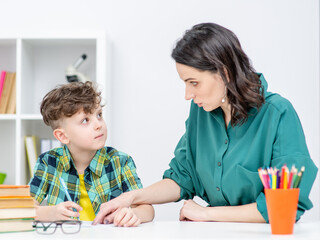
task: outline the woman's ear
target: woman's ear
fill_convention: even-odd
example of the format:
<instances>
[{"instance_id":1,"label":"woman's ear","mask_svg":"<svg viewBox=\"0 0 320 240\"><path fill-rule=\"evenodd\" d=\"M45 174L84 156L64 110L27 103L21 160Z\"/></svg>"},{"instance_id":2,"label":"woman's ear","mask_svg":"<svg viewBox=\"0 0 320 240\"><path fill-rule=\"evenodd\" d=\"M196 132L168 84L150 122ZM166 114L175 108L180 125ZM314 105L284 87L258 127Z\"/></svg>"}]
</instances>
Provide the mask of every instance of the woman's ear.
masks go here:
<instances>
[{"instance_id":1,"label":"woman's ear","mask_svg":"<svg viewBox=\"0 0 320 240\"><path fill-rule=\"evenodd\" d=\"M227 79L227 80L229 84L230 80L228 72L226 68L224 66L224 73Z\"/></svg>"},{"instance_id":2,"label":"woman's ear","mask_svg":"<svg viewBox=\"0 0 320 240\"><path fill-rule=\"evenodd\" d=\"M69 142L69 140L64 130L65 129L58 128L54 130L53 133L54 137L58 140L63 144L68 144Z\"/></svg>"}]
</instances>

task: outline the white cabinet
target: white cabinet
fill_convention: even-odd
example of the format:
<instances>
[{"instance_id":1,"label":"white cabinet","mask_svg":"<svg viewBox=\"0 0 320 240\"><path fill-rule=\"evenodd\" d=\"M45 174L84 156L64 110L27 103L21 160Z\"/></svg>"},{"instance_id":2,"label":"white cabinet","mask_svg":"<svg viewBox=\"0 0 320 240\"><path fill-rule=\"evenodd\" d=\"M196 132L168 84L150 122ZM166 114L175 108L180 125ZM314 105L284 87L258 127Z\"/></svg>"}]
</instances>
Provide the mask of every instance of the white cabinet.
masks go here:
<instances>
[{"instance_id":1,"label":"white cabinet","mask_svg":"<svg viewBox=\"0 0 320 240\"><path fill-rule=\"evenodd\" d=\"M44 124L40 112L40 103L45 94L57 85L67 83L65 75L65 71L68 65L74 63L84 52L88 58L82 63L78 70L88 76L91 80L96 82L99 88L102 92L102 97L106 106L104 109L104 116L108 125L108 142L110 141L111 131L111 123L110 118L111 106L110 101L111 97L110 70L110 65L108 56L110 56L109 46L104 31L74 31L33 32L14 34L0 34L0 71L16 72L16 114L0 114L0 171L7 174L5 184L26 184L29 179L28 172L24 141L24 136L29 135L35 135L41 138L53 138L52 129Z\"/></svg>"}]
</instances>

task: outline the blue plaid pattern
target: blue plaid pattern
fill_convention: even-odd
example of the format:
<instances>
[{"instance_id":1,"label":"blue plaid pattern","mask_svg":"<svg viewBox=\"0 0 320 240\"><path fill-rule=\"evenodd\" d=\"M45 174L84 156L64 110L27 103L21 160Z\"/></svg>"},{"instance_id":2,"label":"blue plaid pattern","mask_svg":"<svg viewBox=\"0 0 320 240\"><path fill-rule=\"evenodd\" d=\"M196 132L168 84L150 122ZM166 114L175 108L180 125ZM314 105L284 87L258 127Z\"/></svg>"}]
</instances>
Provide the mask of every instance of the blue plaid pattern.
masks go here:
<instances>
[{"instance_id":1,"label":"blue plaid pattern","mask_svg":"<svg viewBox=\"0 0 320 240\"><path fill-rule=\"evenodd\" d=\"M130 156L111 147L105 147L97 151L90 164L84 172L84 180L86 189L96 215L99 210L101 204L110 200L118 196L124 192L130 191L136 189L142 188L141 182L136 172L136 167L133 160ZM33 178L29 181L31 195L40 203L47 197L48 206L56 205L64 201L68 201L61 184L60 185L59 177L63 178L66 184L72 200L79 204L80 198L80 182L78 174L69 151L66 145L62 147L53 149L40 155L35 166Z\"/></svg>"}]
</instances>

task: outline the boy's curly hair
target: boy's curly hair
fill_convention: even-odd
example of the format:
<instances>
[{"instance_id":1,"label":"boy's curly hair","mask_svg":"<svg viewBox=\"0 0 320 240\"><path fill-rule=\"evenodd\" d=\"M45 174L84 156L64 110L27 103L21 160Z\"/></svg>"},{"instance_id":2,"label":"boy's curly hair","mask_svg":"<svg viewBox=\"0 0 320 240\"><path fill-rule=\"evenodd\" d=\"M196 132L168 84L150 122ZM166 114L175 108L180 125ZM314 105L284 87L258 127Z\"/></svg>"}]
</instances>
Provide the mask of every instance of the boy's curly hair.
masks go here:
<instances>
[{"instance_id":1,"label":"boy's curly hair","mask_svg":"<svg viewBox=\"0 0 320 240\"><path fill-rule=\"evenodd\" d=\"M80 110L82 110L86 113L91 113L101 105L101 92L97 91L93 83L89 81L85 82L74 82L66 84L60 85L55 88L46 94L43 99L40 108L41 114L42 114L44 123L52 128L53 130L59 127L59 120L65 117L71 117Z\"/></svg>"}]
</instances>

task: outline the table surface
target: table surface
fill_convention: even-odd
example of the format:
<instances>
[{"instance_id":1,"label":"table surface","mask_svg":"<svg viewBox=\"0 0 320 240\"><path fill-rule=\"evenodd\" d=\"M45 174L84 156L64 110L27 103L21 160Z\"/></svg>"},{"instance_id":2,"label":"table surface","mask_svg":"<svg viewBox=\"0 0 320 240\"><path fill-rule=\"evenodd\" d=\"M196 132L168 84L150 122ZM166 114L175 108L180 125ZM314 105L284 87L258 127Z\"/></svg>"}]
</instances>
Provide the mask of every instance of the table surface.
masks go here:
<instances>
[{"instance_id":1,"label":"table surface","mask_svg":"<svg viewBox=\"0 0 320 240\"><path fill-rule=\"evenodd\" d=\"M299 223L295 224L293 235L272 235L271 232L270 225L263 223L237 223L215 222L201 222L157 221L159 222L154 222L142 224L138 227L132 228L115 227L112 225L104 225L90 226L84 224L79 233L75 234L66 234L62 233L61 229L57 229L53 235L40 235L35 231L27 232L5 233L0 234L0 239L21 239L25 240L32 239L34 240L39 239L107 239L204 239L208 238L213 239L295 239L320 239L320 221Z\"/></svg>"}]
</instances>

